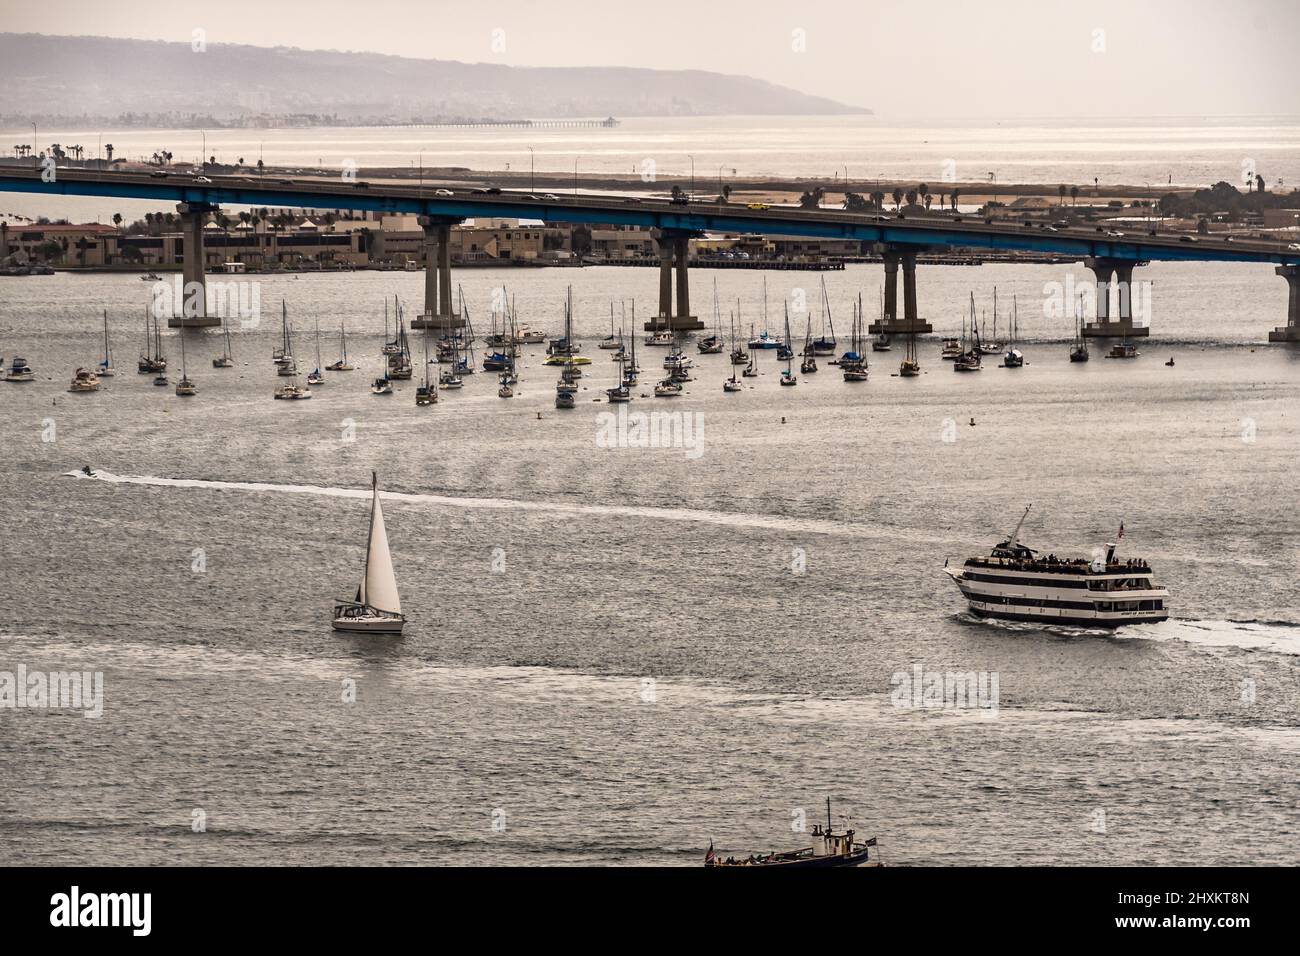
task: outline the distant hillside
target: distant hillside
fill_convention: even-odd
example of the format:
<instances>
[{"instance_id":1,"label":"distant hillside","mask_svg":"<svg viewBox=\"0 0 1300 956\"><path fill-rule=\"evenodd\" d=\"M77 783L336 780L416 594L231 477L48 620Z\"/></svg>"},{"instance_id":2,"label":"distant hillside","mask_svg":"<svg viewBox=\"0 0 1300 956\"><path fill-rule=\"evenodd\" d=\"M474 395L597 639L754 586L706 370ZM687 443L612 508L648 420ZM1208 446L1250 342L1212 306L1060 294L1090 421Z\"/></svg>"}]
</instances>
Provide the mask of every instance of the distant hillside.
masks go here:
<instances>
[{"instance_id":1,"label":"distant hillside","mask_svg":"<svg viewBox=\"0 0 1300 956\"><path fill-rule=\"evenodd\" d=\"M239 124L259 116L313 115L334 122L399 123L442 120L745 114L789 115L867 113L871 112L752 78L707 72L603 67L538 68L409 58L374 54L210 44L204 53L193 52L189 44L107 38L0 33L5 92L2 122L13 124L24 116L125 117L127 123L202 116Z\"/></svg>"}]
</instances>

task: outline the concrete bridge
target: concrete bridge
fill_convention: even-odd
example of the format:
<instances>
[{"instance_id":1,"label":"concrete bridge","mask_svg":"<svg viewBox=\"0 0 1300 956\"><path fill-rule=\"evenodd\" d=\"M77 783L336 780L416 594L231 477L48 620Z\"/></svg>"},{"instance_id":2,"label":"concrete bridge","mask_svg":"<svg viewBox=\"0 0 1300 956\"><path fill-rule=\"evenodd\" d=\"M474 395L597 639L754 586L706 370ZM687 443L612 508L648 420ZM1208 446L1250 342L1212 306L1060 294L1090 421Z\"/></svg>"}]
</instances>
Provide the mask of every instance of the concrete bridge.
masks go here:
<instances>
[{"instance_id":1,"label":"concrete bridge","mask_svg":"<svg viewBox=\"0 0 1300 956\"><path fill-rule=\"evenodd\" d=\"M661 269L659 309L645 328L696 329L703 325L691 314L686 254L688 239L708 231L860 240L876 244L885 261L885 318L871 326L871 333L931 332L931 326L916 314L916 257L924 251L954 247L1036 251L1080 258L1098 279L1097 319L1085 327L1085 334L1097 336L1141 336L1150 330L1133 324L1128 294L1118 294L1118 310L1111 314L1112 291L1127 292L1134 268L1153 260L1272 263L1289 285L1287 322L1270 334L1270 341L1300 342L1300 244L1169 234L1157 230L1117 231L1107 226L1058 227L968 216L896 215L792 207L646 199L575 192L562 195L442 188L402 182L371 183L342 175L333 178L236 175L207 177L173 172L112 171L59 168L42 176L43 169L0 166L0 191L146 199L175 203L182 218L187 281L203 282L203 273L189 264L202 262L203 222L222 205L333 208L418 214L427 240L425 311L415 322L455 326L463 323L452 313L449 229L468 218L505 217L544 221L639 225L658 230ZM219 319L177 319L177 324L216 324ZM903 310L898 310L898 272L903 278Z\"/></svg>"}]
</instances>

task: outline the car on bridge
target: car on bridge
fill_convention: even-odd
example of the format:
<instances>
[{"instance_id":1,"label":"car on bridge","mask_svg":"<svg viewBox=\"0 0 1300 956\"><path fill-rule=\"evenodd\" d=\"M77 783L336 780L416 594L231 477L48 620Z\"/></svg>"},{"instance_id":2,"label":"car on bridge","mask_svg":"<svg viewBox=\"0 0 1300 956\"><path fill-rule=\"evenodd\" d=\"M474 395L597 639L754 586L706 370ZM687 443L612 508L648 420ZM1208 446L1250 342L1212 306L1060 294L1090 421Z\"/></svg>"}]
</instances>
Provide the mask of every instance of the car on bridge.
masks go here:
<instances>
[{"instance_id":1,"label":"car on bridge","mask_svg":"<svg viewBox=\"0 0 1300 956\"><path fill-rule=\"evenodd\" d=\"M450 197L454 195L453 191L444 188L440 188L435 191L435 195L442 197Z\"/></svg>"},{"instance_id":2,"label":"car on bridge","mask_svg":"<svg viewBox=\"0 0 1300 956\"><path fill-rule=\"evenodd\" d=\"M199 175L194 177L193 182L197 184L212 184L212 180L204 175Z\"/></svg>"},{"instance_id":3,"label":"car on bridge","mask_svg":"<svg viewBox=\"0 0 1300 956\"><path fill-rule=\"evenodd\" d=\"M746 207L751 210L764 211L772 208L767 204L754 202L756 203L748 203Z\"/></svg>"}]
</instances>

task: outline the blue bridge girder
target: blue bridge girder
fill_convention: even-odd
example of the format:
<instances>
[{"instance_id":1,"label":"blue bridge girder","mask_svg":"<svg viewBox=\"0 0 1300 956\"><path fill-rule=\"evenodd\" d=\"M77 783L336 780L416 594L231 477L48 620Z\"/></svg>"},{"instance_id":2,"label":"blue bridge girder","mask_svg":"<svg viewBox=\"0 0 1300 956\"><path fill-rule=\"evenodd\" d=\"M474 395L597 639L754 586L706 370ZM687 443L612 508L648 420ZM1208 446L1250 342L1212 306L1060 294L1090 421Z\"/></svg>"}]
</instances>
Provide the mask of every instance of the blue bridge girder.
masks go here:
<instances>
[{"instance_id":1,"label":"blue bridge girder","mask_svg":"<svg viewBox=\"0 0 1300 956\"><path fill-rule=\"evenodd\" d=\"M1048 229L966 216L959 222L944 216L900 217L826 209L691 202L685 205L657 199L638 199L589 193L540 198L525 193L475 194L460 186L452 196L436 196L434 187L384 183L352 183L341 178L283 180L249 175L214 177L211 183L200 183L188 175L172 173L163 179L146 173L57 168L54 181L44 182L39 169L0 165L0 192L110 197L225 206L339 208L386 213L408 213L455 220L484 217L529 219L549 223L572 222L638 225L670 231L745 233L799 237L859 240L913 249L963 247L1037 252L1087 259L1248 262L1288 265L1300 264L1300 252L1280 242L1224 240L1201 236L1189 242L1174 234L1109 236L1091 227Z\"/></svg>"}]
</instances>

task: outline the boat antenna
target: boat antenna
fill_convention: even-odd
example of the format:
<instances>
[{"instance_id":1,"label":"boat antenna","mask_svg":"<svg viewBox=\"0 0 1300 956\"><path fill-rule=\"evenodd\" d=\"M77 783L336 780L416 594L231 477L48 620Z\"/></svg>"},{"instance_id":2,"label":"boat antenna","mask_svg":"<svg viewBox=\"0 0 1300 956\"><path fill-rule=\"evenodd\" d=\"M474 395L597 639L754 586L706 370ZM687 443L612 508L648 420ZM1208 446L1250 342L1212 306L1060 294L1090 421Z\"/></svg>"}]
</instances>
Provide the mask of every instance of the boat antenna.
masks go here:
<instances>
[{"instance_id":1,"label":"boat antenna","mask_svg":"<svg viewBox=\"0 0 1300 956\"><path fill-rule=\"evenodd\" d=\"M1029 512L1032 507L1032 503L1027 506L1023 515L1017 524L1013 533L1010 537L1009 542L1010 546L1013 547L1018 544L1019 533L1024 522Z\"/></svg>"},{"instance_id":2,"label":"boat antenna","mask_svg":"<svg viewBox=\"0 0 1300 956\"><path fill-rule=\"evenodd\" d=\"M831 806L831 800L828 796L827 801L827 833L829 834L832 829Z\"/></svg>"}]
</instances>

